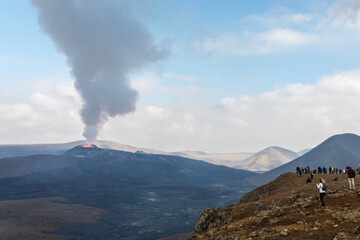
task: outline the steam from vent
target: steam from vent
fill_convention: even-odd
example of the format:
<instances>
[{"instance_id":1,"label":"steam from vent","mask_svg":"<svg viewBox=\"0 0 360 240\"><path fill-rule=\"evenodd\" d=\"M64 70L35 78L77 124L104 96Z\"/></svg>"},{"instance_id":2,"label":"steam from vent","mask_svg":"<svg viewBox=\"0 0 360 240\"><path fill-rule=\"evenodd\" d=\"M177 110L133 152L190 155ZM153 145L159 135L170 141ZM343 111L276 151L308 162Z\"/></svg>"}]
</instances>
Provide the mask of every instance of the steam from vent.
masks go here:
<instances>
[{"instance_id":1,"label":"steam from vent","mask_svg":"<svg viewBox=\"0 0 360 240\"><path fill-rule=\"evenodd\" d=\"M95 140L102 125L111 117L122 115L135 111L135 107L138 94L136 90L130 88L128 83L127 74L131 71L140 69L150 63L163 59L168 53L165 49L159 49L154 43L150 32L138 21L131 15L129 9L119 1L108 0L104 1L70 0L32 0L38 11L39 24L55 43L58 49L66 55L68 65L75 80L75 86L79 92L84 102L80 113L85 126L83 135L90 141Z\"/></svg>"}]
</instances>

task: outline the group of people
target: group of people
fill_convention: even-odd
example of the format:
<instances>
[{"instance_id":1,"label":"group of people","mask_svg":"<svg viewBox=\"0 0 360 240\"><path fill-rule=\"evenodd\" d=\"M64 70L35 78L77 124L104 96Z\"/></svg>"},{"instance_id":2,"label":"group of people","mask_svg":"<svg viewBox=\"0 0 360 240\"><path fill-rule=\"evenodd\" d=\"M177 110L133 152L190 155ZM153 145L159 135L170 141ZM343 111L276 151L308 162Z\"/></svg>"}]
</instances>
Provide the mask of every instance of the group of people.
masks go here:
<instances>
[{"instance_id":1,"label":"group of people","mask_svg":"<svg viewBox=\"0 0 360 240\"><path fill-rule=\"evenodd\" d=\"M359 174L359 170L357 169L352 169L350 166L346 167L345 173L348 175L349 189L351 190L355 190L355 178L356 174ZM324 178L320 178L320 182L316 185L319 191L320 195L320 199L322 204L321 206L325 206L324 198L326 193L327 187ZM313 178L314 172L307 172L311 174L311 179L308 176L307 183L312 181L311 180ZM337 175L337 168L334 172L334 168L331 168L331 172L329 167L329 173L334 174L335 171ZM301 177L302 168L299 173L299 168L298 166L297 171ZM337 178L333 179L336 180L337 180ZM341 171L340 169L340 173L342 173ZM326 173L326 171L323 172Z\"/></svg>"},{"instance_id":2,"label":"group of people","mask_svg":"<svg viewBox=\"0 0 360 240\"><path fill-rule=\"evenodd\" d=\"M323 167L313 167L313 171L312 169L311 171L309 166L303 167L299 167L299 165L296 169L296 174L297 172L300 176L303 174L343 174L348 174L348 169L349 167L343 168L345 169L330 167L329 168ZM356 169L352 169L356 171L356 175L360 173L359 168L360 170L360 166Z\"/></svg>"},{"instance_id":3,"label":"group of people","mask_svg":"<svg viewBox=\"0 0 360 240\"><path fill-rule=\"evenodd\" d=\"M314 174L347 174L348 176L349 188L351 190L355 190L355 182L354 180L356 175L359 174L360 164L357 169L352 169L351 167L347 166L347 167L343 169L331 167L328 168L324 167L315 167L311 170L309 166L303 167L299 167L299 165L296 169L296 173L301 177L303 173L304 174L310 174L310 177L307 178L306 183L310 183L313 178ZM320 195L320 199L322 204L321 206L325 206L324 198L325 196L327 187L324 178L320 178L320 182L316 185L319 191ZM333 179L337 181L337 178Z\"/></svg>"}]
</instances>

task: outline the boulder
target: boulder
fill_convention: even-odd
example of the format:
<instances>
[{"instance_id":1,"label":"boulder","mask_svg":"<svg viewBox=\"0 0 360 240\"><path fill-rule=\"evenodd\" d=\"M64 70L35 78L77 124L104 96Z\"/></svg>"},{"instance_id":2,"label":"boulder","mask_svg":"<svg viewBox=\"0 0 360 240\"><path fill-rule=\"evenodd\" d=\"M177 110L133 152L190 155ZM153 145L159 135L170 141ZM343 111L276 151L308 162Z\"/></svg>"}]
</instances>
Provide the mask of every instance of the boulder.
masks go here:
<instances>
[{"instance_id":1,"label":"boulder","mask_svg":"<svg viewBox=\"0 0 360 240\"><path fill-rule=\"evenodd\" d=\"M211 229L214 228L220 227L226 224L231 221L230 211L227 211L223 209L219 208L211 208L213 209L204 210L201 212L194 230L195 230L194 234L197 234L202 233Z\"/></svg>"},{"instance_id":2,"label":"boulder","mask_svg":"<svg viewBox=\"0 0 360 240\"><path fill-rule=\"evenodd\" d=\"M333 240L348 240L348 238L345 233L341 232L339 232L334 238Z\"/></svg>"}]
</instances>

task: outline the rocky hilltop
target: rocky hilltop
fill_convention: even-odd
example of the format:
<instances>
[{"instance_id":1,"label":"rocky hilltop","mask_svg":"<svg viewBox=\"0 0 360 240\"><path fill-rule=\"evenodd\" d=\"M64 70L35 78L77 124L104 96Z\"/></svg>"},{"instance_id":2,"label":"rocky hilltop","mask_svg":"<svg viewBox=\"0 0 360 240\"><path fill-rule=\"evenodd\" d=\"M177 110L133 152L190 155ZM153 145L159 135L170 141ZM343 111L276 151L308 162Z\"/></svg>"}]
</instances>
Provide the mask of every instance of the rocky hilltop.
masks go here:
<instances>
[{"instance_id":1,"label":"rocky hilltop","mask_svg":"<svg viewBox=\"0 0 360 240\"><path fill-rule=\"evenodd\" d=\"M209 240L213 239L220 240L263 239L269 240L282 239L302 240L307 239L327 240L331 239L360 239L360 191L348 190L347 175L327 175L325 174L315 175L312 183L306 184L307 177L300 177L293 173L285 173L273 181L250 192L243 196L237 204L227 207L204 210L199 217L193 234L190 240ZM319 194L316 186L320 178L325 178L327 185L327 193L325 197L326 206L322 208L319 198ZM360 177L355 178L356 186L360 186Z\"/></svg>"}]
</instances>

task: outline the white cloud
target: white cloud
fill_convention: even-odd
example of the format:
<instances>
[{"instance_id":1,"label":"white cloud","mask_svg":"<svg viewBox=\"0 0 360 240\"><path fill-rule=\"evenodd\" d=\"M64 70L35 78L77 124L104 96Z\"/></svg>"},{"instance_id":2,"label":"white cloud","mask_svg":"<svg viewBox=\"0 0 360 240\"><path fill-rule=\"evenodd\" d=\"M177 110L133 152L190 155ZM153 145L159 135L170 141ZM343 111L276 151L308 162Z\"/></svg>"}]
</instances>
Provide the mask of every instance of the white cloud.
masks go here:
<instances>
[{"instance_id":1,"label":"white cloud","mask_svg":"<svg viewBox=\"0 0 360 240\"><path fill-rule=\"evenodd\" d=\"M288 29L283 29L279 28L277 29L273 29L259 35L261 39L262 39L266 42L271 45L288 46L293 46L302 45L313 41L317 38L315 36L311 34L307 34L296 31L295 31Z\"/></svg>"},{"instance_id":2,"label":"white cloud","mask_svg":"<svg viewBox=\"0 0 360 240\"><path fill-rule=\"evenodd\" d=\"M38 92L37 92L33 94L32 95L32 102L37 105L40 106L44 106L45 108L52 109L56 108L55 109L60 107L60 102L57 100L46 95L46 94Z\"/></svg>"},{"instance_id":3,"label":"white cloud","mask_svg":"<svg viewBox=\"0 0 360 240\"><path fill-rule=\"evenodd\" d=\"M263 25L271 27L282 25L282 26L287 25L285 26L294 25L299 25L303 24L308 23L314 19L313 15L306 13L296 13L298 14L284 13L281 14L277 13L270 12L264 15L250 15L245 19L250 20L258 22L262 24Z\"/></svg>"},{"instance_id":4,"label":"white cloud","mask_svg":"<svg viewBox=\"0 0 360 240\"><path fill-rule=\"evenodd\" d=\"M330 26L335 27L358 28L360 27L360 1L358 0L337 0L333 5L329 7L328 12L328 18L323 25L325 25L327 21L328 22L330 23Z\"/></svg>"},{"instance_id":5,"label":"white cloud","mask_svg":"<svg viewBox=\"0 0 360 240\"><path fill-rule=\"evenodd\" d=\"M315 84L293 84L254 96L225 97L212 105L195 103L179 105L165 104L165 106L153 105L140 107L135 113L122 117L111 119L100 134L100 139L112 139L122 143L170 151L189 149L196 150L204 150L208 152L228 152L257 151L271 145L277 145L295 150L314 146L334 134L346 132L360 133L360 84L360 70L342 72L323 77ZM52 142L67 141L81 138L81 134L83 126L78 114L81 102L78 96L77 107L63 94L49 94L57 92L58 87L54 86L46 91L39 91L40 100L44 95L60 104L57 108L50 109L34 103L0 104L0 134L2 143L21 142Z\"/></svg>"},{"instance_id":6,"label":"white cloud","mask_svg":"<svg viewBox=\"0 0 360 240\"><path fill-rule=\"evenodd\" d=\"M226 106L232 106L236 103L236 99L234 98L223 98L221 101L222 104Z\"/></svg>"},{"instance_id":7,"label":"white cloud","mask_svg":"<svg viewBox=\"0 0 360 240\"><path fill-rule=\"evenodd\" d=\"M293 84L267 92L254 97L242 96L235 98L224 98L216 105L200 105L195 103L187 105L166 107L154 106L138 110L135 114L111 120L109 129L102 134L102 138L116 138L121 142L171 151L187 149L200 150L211 152L225 151L229 152L256 151L271 145L277 145L297 151L303 148L312 147L334 134L346 132L360 133L360 104L360 71L342 72L324 77L315 84ZM133 128L129 129L126 127L131 123ZM166 112L166 118L153 116L163 116Z\"/></svg>"},{"instance_id":8,"label":"white cloud","mask_svg":"<svg viewBox=\"0 0 360 240\"><path fill-rule=\"evenodd\" d=\"M310 22L313 18L313 16L309 14L290 14L292 15L287 15L285 16L285 20L287 20L296 24L300 24Z\"/></svg>"},{"instance_id":9,"label":"white cloud","mask_svg":"<svg viewBox=\"0 0 360 240\"><path fill-rule=\"evenodd\" d=\"M33 108L29 105L27 104L20 103L18 104L0 104L0 120L2 124L5 124L6 122L10 122L20 126L32 126L34 122L38 117L36 113Z\"/></svg>"},{"instance_id":10,"label":"white cloud","mask_svg":"<svg viewBox=\"0 0 360 240\"><path fill-rule=\"evenodd\" d=\"M272 52L281 51L288 48L304 45L315 41L317 37L313 34L308 33L304 33L290 29L279 28L275 28L261 33L254 33L246 31L239 35L228 33L218 35L203 42L202 46L205 52L212 54L245 56L267 54Z\"/></svg>"},{"instance_id":11,"label":"white cloud","mask_svg":"<svg viewBox=\"0 0 360 240\"><path fill-rule=\"evenodd\" d=\"M78 113L81 105L81 101L74 88L73 84L69 82L54 83L49 80L47 81L42 81L32 85L35 89L28 89L28 92L22 92L21 100L25 99L27 103L14 103L0 104L0 137L0 143L21 143L56 142L76 140L82 138L81 134L83 127L81 120ZM20 95L14 93L14 97ZM11 99L14 101L21 98Z\"/></svg>"},{"instance_id":12,"label":"white cloud","mask_svg":"<svg viewBox=\"0 0 360 240\"><path fill-rule=\"evenodd\" d=\"M146 106L146 111L148 115L152 118L159 119L165 119L167 118L167 114L165 109L161 107L153 106L148 106L147 108Z\"/></svg>"}]
</instances>

